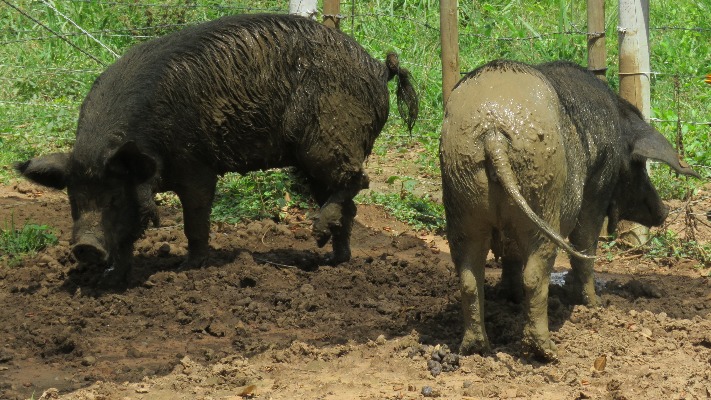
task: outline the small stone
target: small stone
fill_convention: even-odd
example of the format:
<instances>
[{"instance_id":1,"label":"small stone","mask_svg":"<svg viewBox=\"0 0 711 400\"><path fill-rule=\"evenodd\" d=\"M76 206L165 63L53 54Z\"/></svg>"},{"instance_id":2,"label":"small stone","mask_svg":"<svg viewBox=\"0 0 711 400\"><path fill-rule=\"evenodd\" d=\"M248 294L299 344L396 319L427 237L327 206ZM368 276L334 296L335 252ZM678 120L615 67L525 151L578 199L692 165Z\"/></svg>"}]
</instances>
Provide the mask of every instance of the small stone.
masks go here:
<instances>
[{"instance_id":1,"label":"small stone","mask_svg":"<svg viewBox=\"0 0 711 400\"><path fill-rule=\"evenodd\" d=\"M313 294L315 291L315 289L313 285L306 283L300 287L300 293L303 295Z\"/></svg>"},{"instance_id":2,"label":"small stone","mask_svg":"<svg viewBox=\"0 0 711 400\"><path fill-rule=\"evenodd\" d=\"M6 363L13 360L14 356L13 354L5 350L0 350L0 363Z\"/></svg>"},{"instance_id":3,"label":"small stone","mask_svg":"<svg viewBox=\"0 0 711 400\"><path fill-rule=\"evenodd\" d=\"M96 358L92 356L85 356L81 361L81 365L86 366L91 366L95 364L96 362Z\"/></svg>"},{"instance_id":4,"label":"small stone","mask_svg":"<svg viewBox=\"0 0 711 400\"><path fill-rule=\"evenodd\" d=\"M384 335L380 334L376 339L376 343L379 345L384 345L386 343L386 339Z\"/></svg>"},{"instance_id":5,"label":"small stone","mask_svg":"<svg viewBox=\"0 0 711 400\"><path fill-rule=\"evenodd\" d=\"M157 250L157 255L160 257L165 257L170 255L171 251L171 249L170 244L166 243L163 243Z\"/></svg>"},{"instance_id":6,"label":"small stone","mask_svg":"<svg viewBox=\"0 0 711 400\"><path fill-rule=\"evenodd\" d=\"M434 394L434 390L429 386L424 386L421 391L421 394L425 397L435 397Z\"/></svg>"},{"instance_id":7,"label":"small stone","mask_svg":"<svg viewBox=\"0 0 711 400\"><path fill-rule=\"evenodd\" d=\"M438 362L433 360L429 360L431 361L428 361L428 368L433 377L437 377L438 375L442 373L442 365Z\"/></svg>"},{"instance_id":8,"label":"small stone","mask_svg":"<svg viewBox=\"0 0 711 400\"><path fill-rule=\"evenodd\" d=\"M440 360L444 360L444 359L449 353L449 349L445 347L441 348L442 349L437 350L437 355L438 355Z\"/></svg>"}]
</instances>

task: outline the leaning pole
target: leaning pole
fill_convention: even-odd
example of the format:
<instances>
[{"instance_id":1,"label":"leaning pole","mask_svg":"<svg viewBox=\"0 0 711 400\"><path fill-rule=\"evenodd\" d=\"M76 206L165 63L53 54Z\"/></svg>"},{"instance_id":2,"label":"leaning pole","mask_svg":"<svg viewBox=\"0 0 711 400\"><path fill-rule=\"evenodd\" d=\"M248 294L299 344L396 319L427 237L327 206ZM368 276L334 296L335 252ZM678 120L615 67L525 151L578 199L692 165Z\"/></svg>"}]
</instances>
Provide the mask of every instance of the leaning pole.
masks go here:
<instances>
[{"instance_id":1,"label":"leaning pole","mask_svg":"<svg viewBox=\"0 0 711 400\"><path fill-rule=\"evenodd\" d=\"M619 91L621 96L636 106L641 112L645 120L649 121L651 108L650 89L650 82L651 74L648 39L649 33L649 0L619 0L619 18L618 31L619 53ZM649 230L641 225L629 222L622 222L618 229L621 238L635 246L641 245L647 242L649 238Z\"/></svg>"}]
</instances>

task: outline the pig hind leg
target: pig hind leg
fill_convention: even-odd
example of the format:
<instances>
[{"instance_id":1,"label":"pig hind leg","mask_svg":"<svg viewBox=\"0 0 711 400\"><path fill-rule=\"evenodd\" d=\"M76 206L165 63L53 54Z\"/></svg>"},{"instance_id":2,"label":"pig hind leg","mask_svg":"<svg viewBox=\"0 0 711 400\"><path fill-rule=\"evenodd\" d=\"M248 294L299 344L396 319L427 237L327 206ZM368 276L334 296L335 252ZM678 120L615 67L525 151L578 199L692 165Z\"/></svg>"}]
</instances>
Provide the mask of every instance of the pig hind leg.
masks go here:
<instances>
[{"instance_id":1,"label":"pig hind leg","mask_svg":"<svg viewBox=\"0 0 711 400\"><path fill-rule=\"evenodd\" d=\"M464 328L463 338L460 347L461 354L484 353L490 351L490 343L485 329L484 312L484 277L486 257L489 249L489 233L484 230L473 228L478 225L470 225L466 232L455 227L448 229L451 254L459 277Z\"/></svg>"},{"instance_id":2,"label":"pig hind leg","mask_svg":"<svg viewBox=\"0 0 711 400\"><path fill-rule=\"evenodd\" d=\"M321 207L318 217L314 220L313 233L319 247L324 246L332 237L333 254L330 262L336 264L350 260L351 255L350 246L350 236L352 229L353 221L357 210L353 198L358 193L362 186L362 179L359 177L351 180L352 182L344 188L328 195L321 189L319 189L320 184L311 184L314 188L315 196Z\"/></svg>"},{"instance_id":3,"label":"pig hind leg","mask_svg":"<svg viewBox=\"0 0 711 400\"><path fill-rule=\"evenodd\" d=\"M548 296L550 276L557 252L557 246L545 238L539 237L531 241L535 244L529 248L529 254L523 271L524 305L523 309L526 314L526 324L524 328L524 337L523 341L534 355L547 361L557 360L556 347L550 338L548 319Z\"/></svg>"},{"instance_id":4,"label":"pig hind leg","mask_svg":"<svg viewBox=\"0 0 711 400\"><path fill-rule=\"evenodd\" d=\"M485 328L485 300L484 287L486 258L492 243L493 228L486 215L490 214L485 205L471 201L474 197L467 191L459 191L455 183L443 178L443 197L447 222L447 233L452 260L455 266L459 279L459 287L461 295L461 302L464 331L459 351L463 354L484 353L490 351L490 343Z\"/></svg>"}]
</instances>

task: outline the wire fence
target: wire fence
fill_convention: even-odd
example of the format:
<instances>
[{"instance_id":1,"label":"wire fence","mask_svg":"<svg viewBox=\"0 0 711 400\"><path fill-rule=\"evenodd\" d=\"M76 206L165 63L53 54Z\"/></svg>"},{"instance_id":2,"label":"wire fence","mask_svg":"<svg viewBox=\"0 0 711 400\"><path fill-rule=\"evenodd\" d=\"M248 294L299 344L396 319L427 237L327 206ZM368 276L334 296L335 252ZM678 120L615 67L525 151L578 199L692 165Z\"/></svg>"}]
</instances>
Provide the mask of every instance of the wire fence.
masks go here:
<instances>
[{"instance_id":1,"label":"wire fence","mask_svg":"<svg viewBox=\"0 0 711 400\"><path fill-rule=\"evenodd\" d=\"M234 1L222 3L194 0L132 1L65 0L61 1L0 0L0 137L0 146L11 140L20 140L32 146L47 148L47 142L62 138L71 143L81 101L100 72L132 45L202 21L230 14L255 13L288 13L288 0L246 2ZM417 2L419 8L407 8L406 3L370 1L360 2L344 0L342 4L341 30L354 37L376 57L383 57L388 50L395 49L400 55L401 63L411 70L423 100L420 123L413 135L404 133L394 112L383 134L386 140L429 140L429 146L435 146L442 117L438 2L425 0ZM556 16L565 22L556 28L540 32L510 10L504 15L497 9L488 9L486 4L476 9L469 3L461 5L460 30L461 65L463 73L493 58L515 58L530 62L541 62L564 57L585 65L587 33L584 10L575 10L571 1L570 9ZM704 84L705 72L693 65L711 68L708 44L706 53L684 54L675 49L663 50L652 63L653 122L668 136L705 133L706 140L701 149L686 150L709 152L711 86ZM661 42L665 35L676 34L691 35L700 42L711 43L711 29L708 24L696 26L671 26L664 20L650 26L651 47ZM608 77L614 89L616 82L614 22L606 28L609 48ZM684 60L685 68L674 61ZM688 61L697 56L697 63Z\"/></svg>"}]
</instances>

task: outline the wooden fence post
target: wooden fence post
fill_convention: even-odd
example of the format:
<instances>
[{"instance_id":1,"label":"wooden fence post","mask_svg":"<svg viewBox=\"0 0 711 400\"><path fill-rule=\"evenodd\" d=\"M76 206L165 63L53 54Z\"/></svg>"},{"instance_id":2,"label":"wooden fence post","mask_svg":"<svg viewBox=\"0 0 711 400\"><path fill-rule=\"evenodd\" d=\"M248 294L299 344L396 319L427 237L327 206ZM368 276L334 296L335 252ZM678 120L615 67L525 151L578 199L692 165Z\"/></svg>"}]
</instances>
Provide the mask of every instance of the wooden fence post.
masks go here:
<instances>
[{"instance_id":1,"label":"wooden fence post","mask_svg":"<svg viewBox=\"0 0 711 400\"><path fill-rule=\"evenodd\" d=\"M619 0L619 7L619 67L620 95L639 108L646 120L650 118L650 68L648 34L649 8L649 0Z\"/></svg>"},{"instance_id":2,"label":"wooden fence post","mask_svg":"<svg viewBox=\"0 0 711 400\"><path fill-rule=\"evenodd\" d=\"M442 72L442 86L443 106L446 106L447 101L452 90L459 79L459 57L458 34L458 0L440 0L440 25Z\"/></svg>"},{"instance_id":3,"label":"wooden fence post","mask_svg":"<svg viewBox=\"0 0 711 400\"><path fill-rule=\"evenodd\" d=\"M324 18L323 24L331 28L340 29L340 0L324 0L323 18Z\"/></svg>"},{"instance_id":4,"label":"wooden fence post","mask_svg":"<svg viewBox=\"0 0 711 400\"><path fill-rule=\"evenodd\" d=\"M314 18L317 12L317 0L290 0L289 5L289 14L294 14L303 16L309 18Z\"/></svg>"},{"instance_id":5,"label":"wooden fence post","mask_svg":"<svg viewBox=\"0 0 711 400\"><path fill-rule=\"evenodd\" d=\"M605 0L587 0L587 19L588 31L587 38L588 60L588 69L594 73L597 77L606 81L606 54L605 19Z\"/></svg>"},{"instance_id":6,"label":"wooden fence post","mask_svg":"<svg viewBox=\"0 0 711 400\"><path fill-rule=\"evenodd\" d=\"M651 72L649 56L648 32L649 20L649 0L619 0L619 23L618 27L619 47L619 67L620 95L638 108L645 119L649 120L651 107L650 90L650 78ZM619 226L620 237L633 245L640 245L646 243L649 238L649 231L646 227L633 223L624 223Z\"/></svg>"}]
</instances>

